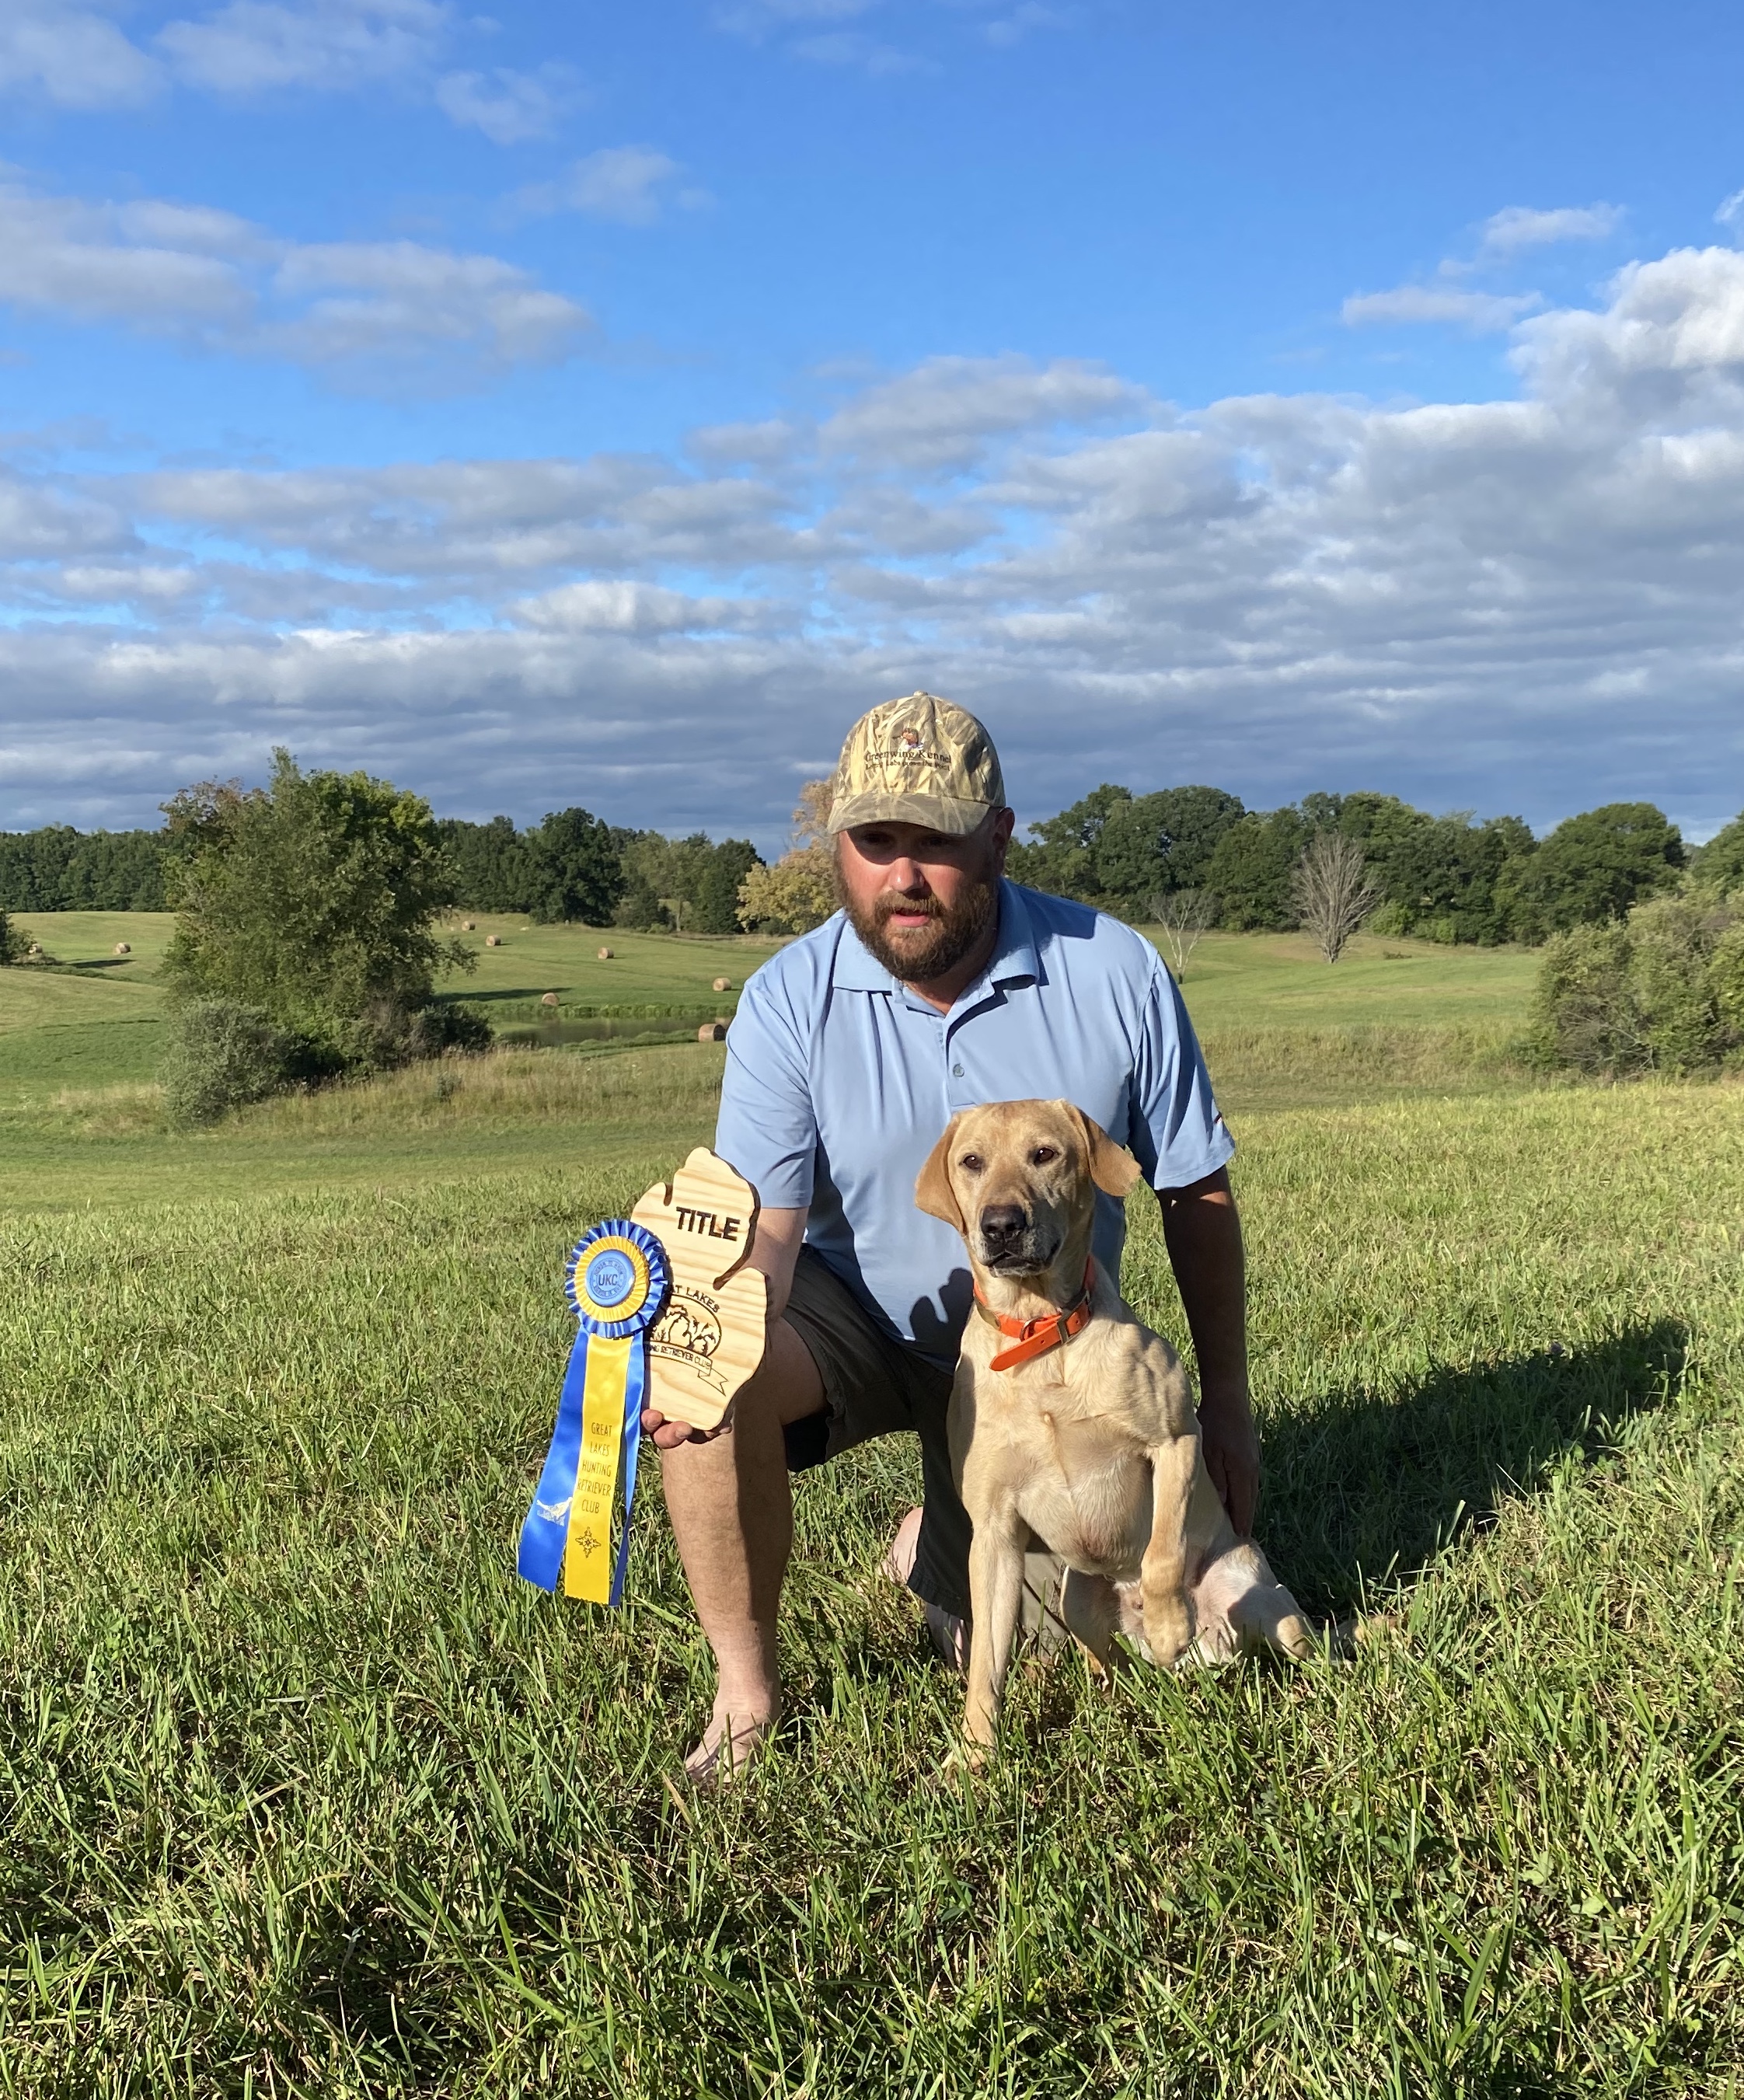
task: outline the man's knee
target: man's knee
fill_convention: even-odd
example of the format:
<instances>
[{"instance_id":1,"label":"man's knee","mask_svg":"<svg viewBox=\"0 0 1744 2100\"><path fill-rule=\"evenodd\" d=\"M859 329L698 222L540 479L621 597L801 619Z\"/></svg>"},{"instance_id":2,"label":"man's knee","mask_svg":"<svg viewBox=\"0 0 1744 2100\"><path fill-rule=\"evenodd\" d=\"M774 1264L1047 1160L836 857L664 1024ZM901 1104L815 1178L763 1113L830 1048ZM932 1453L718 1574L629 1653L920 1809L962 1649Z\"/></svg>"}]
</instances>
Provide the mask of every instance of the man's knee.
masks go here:
<instances>
[{"instance_id":1,"label":"man's knee","mask_svg":"<svg viewBox=\"0 0 1744 2100\"><path fill-rule=\"evenodd\" d=\"M816 1361L797 1329L784 1317L773 1324L763 1361L738 1396L740 1405L747 1400L781 1427L819 1413L826 1405L822 1375Z\"/></svg>"}]
</instances>

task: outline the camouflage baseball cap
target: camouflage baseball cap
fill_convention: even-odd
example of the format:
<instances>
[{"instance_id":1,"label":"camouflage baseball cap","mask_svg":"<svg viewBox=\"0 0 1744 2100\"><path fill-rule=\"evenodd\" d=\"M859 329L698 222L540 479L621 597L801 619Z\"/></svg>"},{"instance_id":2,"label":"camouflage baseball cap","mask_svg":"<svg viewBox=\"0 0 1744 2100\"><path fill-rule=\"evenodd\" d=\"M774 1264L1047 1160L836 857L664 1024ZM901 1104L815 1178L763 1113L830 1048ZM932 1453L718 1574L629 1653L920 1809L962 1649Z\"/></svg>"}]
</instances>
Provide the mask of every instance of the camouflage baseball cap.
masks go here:
<instances>
[{"instance_id":1,"label":"camouflage baseball cap","mask_svg":"<svg viewBox=\"0 0 1744 2100\"><path fill-rule=\"evenodd\" d=\"M878 821L919 824L943 833L961 836L976 829L991 811L1005 805L1000 764L988 732L973 714L948 701L921 690L873 708L850 728L839 761L827 828L831 833Z\"/></svg>"}]
</instances>

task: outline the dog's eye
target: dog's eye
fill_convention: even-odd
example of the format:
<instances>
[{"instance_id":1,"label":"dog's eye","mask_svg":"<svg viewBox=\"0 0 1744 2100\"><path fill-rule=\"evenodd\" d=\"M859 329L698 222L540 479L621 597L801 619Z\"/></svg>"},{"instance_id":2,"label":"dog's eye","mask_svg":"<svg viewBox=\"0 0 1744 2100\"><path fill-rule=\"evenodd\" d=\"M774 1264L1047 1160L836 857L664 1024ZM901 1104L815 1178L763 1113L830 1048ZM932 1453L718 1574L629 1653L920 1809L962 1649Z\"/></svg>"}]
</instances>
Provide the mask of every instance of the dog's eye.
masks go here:
<instances>
[{"instance_id":1,"label":"dog's eye","mask_svg":"<svg viewBox=\"0 0 1744 2100\"><path fill-rule=\"evenodd\" d=\"M978 1174L983 1168L985 1163L981 1156L971 1152L962 1155L959 1162L960 1167L971 1174Z\"/></svg>"},{"instance_id":2,"label":"dog's eye","mask_svg":"<svg viewBox=\"0 0 1744 2100\"><path fill-rule=\"evenodd\" d=\"M1035 1149L1031 1155L1031 1163L1039 1166L1044 1165L1052 1162L1059 1157L1058 1149L1050 1145L1043 1145Z\"/></svg>"}]
</instances>

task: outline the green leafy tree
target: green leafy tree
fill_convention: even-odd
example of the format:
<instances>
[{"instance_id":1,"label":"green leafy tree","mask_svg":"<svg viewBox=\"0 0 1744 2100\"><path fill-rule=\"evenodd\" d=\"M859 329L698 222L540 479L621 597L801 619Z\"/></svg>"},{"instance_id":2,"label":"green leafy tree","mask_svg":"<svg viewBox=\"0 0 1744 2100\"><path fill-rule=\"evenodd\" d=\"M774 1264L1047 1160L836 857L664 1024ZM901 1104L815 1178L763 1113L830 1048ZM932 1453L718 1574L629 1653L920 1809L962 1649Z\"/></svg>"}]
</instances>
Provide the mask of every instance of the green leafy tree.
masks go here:
<instances>
[{"instance_id":1,"label":"green leafy tree","mask_svg":"<svg viewBox=\"0 0 1744 2100\"><path fill-rule=\"evenodd\" d=\"M617 915L617 924L647 929L666 925L686 933L731 933L739 930L738 907L740 887L761 858L748 841L729 840L717 844L700 831L674 840L655 831L626 835L623 849L625 887Z\"/></svg>"},{"instance_id":2,"label":"green leafy tree","mask_svg":"<svg viewBox=\"0 0 1744 2100\"><path fill-rule=\"evenodd\" d=\"M581 923L597 926L608 925L625 885L621 853L611 827L584 809L574 807L547 814L539 827L526 834L525 845L528 862L528 912L539 923Z\"/></svg>"},{"instance_id":3,"label":"green leafy tree","mask_svg":"<svg viewBox=\"0 0 1744 2100\"><path fill-rule=\"evenodd\" d=\"M1094 898L1102 893L1096 855L1110 814L1133 799L1128 788L1106 782L1053 818L1030 824L1031 842L1013 844L1008 853L1007 871L1019 883L1056 894L1080 898Z\"/></svg>"},{"instance_id":4,"label":"green leafy tree","mask_svg":"<svg viewBox=\"0 0 1744 2100\"><path fill-rule=\"evenodd\" d=\"M740 886L753 868L762 866L762 858L749 841L728 839L714 846L699 877L693 929L700 933L733 934L740 930L737 914Z\"/></svg>"},{"instance_id":5,"label":"green leafy tree","mask_svg":"<svg viewBox=\"0 0 1744 2100\"><path fill-rule=\"evenodd\" d=\"M1744 889L1744 814L1741 814L1693 854L1689 862L1691 876L1699 886L1724 894Z\"/></svg>"},{"instance_id":6,"label":"green leafy tree","mask_svg":"<svg viewBox=\"0 0 1744 2100\"><path fill-rule=\"evenodd\" d=\"M1674 885L1684 858L1679 830L1650 802L1611 804L1567 819L1548 835L1532 854L1510 864L1508 881L1498 885L1503 907L1519 938L1532 939L1581 924L1623 920L1635 904Z\"/></svg>"},{"instance_id":7,"label":"green leafy tree","mask_svg":"<svg viewBox=\"0 0 1744 2100\"><path fill-rule=\"evenodd\" d=\"M46 826L31 832L0 835L0 904L10 909L46 911L68 910L161 911L166 906L165 876L169 843L166 832L141 830L82 833L67 826Z\"/></svg>"},{"instance_id":8,"label":"green leafy tree","mask_svg":"<svg viewBox=\"0 0 1744 2100\"><path fill-rule=\"evenodd\" d=\"M534 897L532 868L526 840L507 816L498 814L483 824L456 818L438 819L437 831L454 874L457 903L463 908L487 912L528 911Z\"/></svg>"},{"instance_id":9,"label":"green leafy tree","mask_svg":"<svg viewBox=\"0 0 1744 2100\"><path fill-rule=\"evenodd\" d=\"M1217 842L1206 872L1205 884L1220 899L1222 925L1238 930L1281 929L1296 924L1291 892L1293 874L1313 830L1296 808L1288 805L1265 814L1246 814L1227 829Z\"/></svg>"},{"instance_id":10,"label":"green leafy tree","mask_svg":"<svg viewBox=\"0 0 1744 2100\"><path fill-rule=\"evenodd\" d=\"M739 889L738 918L747 929L779 934L802 933L822 924L837 909L833 856L823 845L814 843L796 848L770 866L757 865L748 871Z\"/></svg>"},{"instance_id":11,"label":"green leafy tree","mask_svg":"<svg viewBox=\"0 0 1744 2100\"><path fill-rule=\"evenodd\" d=\"M1431 939L1491 945L1509 938L1509 923L1498 884L1511 859L1533 849L1532 833L1518 818L1504 818L1474 825L1464 813L1433 819L1414 810L1415 823L1399 827L1376 848L1367 838L1363 844L1385 893L1388 932L1415 932Z\"/></svg>"},{"instance_id":12,"label":"green leafy tree","mask_svg":"<svg viewBox=\"0 0 1744 2100\"><path fill-rule=\"evenodd\" d=\"M1110 807L1094 847L1093 866L1097 894L1130 916L1147 915L1154 897L1175 889L1199 886L1219 839L1245 812L1238 799L1213 788L1189 786L1132 796Z\"/></svg>"},{"instance_id":13,"label":"green leafy tree","mask_svg":"<svg viewBox=\"0 0 1744 2100\"><path fill-rule=\"evenodd\" d=\"M471 964L471 951L434 932L435 922L455 903L453 878L426 802L362 773L301 772L288 751L278 750L268 787L246 792L237 783L193 786L164 805L176 850L172 866L178 921L164 966L170 986L182 999L219 999L263 1012L276 1026L311 1033L341 1045L348 1061L370 1062L404 1037L408 1017L430 1004L435 972Z\"/></svg>"},{"instance_id":14,"label":"green leafy tree","mask_svg":"<svg viewBox=\"0 0 1744 2100\"><path fill-rule=\"evenodd\" d=\"M21 960L25 945L21 933L15 926L9 915L3 908L0 908L0 967L14 964Z\"/></svg>"},{"instance_id":15,"label":"green leafy tree","mask_svg":"<svg viewBox=\"0 0 1744 2100\"><path fill-rule=\"evenodd\" d=\"M1168 889L1198 889L1204 886L1212 855L1223 836L1247 813L1238 796L1204 784L1165 788L1147 800L1154 805L1168 841L1163 871Z\"/></svg>"}]
</instances>

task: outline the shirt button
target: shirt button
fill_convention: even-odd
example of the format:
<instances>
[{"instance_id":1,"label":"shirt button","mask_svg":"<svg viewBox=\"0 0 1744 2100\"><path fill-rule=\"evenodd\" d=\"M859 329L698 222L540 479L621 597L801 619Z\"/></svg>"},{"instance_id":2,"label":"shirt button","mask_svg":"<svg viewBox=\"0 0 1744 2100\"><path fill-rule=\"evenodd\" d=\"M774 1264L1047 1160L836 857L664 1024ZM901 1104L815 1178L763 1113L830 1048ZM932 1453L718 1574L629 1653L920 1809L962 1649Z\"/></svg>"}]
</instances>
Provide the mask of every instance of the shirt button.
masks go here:
<instances>
[{"instance_id":1,"label":"shirt button","mask_svg":"<svg viewBox=\"0 0 1744 2100\"><path fill-rule=\"evenodd\" d=\"M964 1067L959 1063L954 1065L951 1068L951 1076L957 1079L964 1078Z\"/></svg>"}]
</instances>

